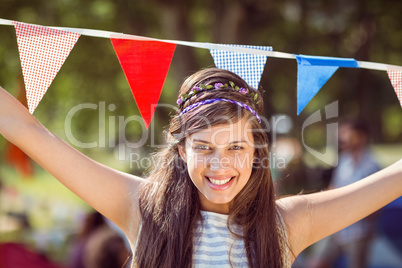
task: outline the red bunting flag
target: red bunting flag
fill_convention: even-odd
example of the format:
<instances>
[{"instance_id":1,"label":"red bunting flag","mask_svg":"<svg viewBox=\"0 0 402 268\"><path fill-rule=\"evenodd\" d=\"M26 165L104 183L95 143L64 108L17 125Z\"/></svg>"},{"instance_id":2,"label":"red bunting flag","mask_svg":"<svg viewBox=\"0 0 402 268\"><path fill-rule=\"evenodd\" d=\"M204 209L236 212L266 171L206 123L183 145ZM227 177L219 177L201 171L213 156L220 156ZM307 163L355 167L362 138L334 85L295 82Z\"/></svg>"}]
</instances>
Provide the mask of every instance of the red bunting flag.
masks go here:
<instances>
[{"instance_id":1,"label":"red bunting flag","mask_svg":"<svg viewBox=\"0 0 402 268\"><path fill-rule=\"evenodd\" d=\"M74 46L80 36L79 34L75 33L52 29L46 27L18 22L14 22L23 75L25 84L29 110L32 114L42 98Z\"/></svg>"},{"instance_id":2,"label":"red bunting flag","mask_svg":"<svg viewBox=\"0 0 402 268\"><path fill-rule=\"evenodd\" d=\"M400 70L388 70L387 72L390 79L392 85L395 91L400 103L400 104L402 108L402 71Z\"/></svg>"},{"instance_id":3,"label":"red bunting flag","mask_svg":"<svg viewBox=\"0 0 402 268\"><path fill-rule=\"evenodd\" d=\"M176 46L175 44L157 41L145 40L131 40L110 38L118 58L121 66L124 72L140 112L145 122L146 128L148 128L151 121L158 102L165 79L169 69L170 65Z\"/></svg>"}]
</instances>

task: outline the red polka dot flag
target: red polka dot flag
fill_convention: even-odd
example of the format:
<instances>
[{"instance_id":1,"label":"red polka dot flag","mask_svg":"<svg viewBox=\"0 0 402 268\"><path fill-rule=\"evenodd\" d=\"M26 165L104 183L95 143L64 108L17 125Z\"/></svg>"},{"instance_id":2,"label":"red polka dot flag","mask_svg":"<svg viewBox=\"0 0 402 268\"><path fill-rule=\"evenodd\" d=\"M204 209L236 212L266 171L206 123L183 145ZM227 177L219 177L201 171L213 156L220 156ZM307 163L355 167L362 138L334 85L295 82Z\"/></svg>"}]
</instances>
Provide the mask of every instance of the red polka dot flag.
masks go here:
<instances>
[{"instance_id":1,"label":"red polka dot flag","mask_svg":"<svg viewBox=\"0 0 402 268\"><path fill-rule=\"evenodd\" d=\"M32 114L39 103L58 72L79 38L80 34L58 30L46 27L18 22L14 22L23 75L25 84L29 110Z\"/></svg>"},{"instance_id":2,"label":"red polka dot flag","mask_svg":"<svg viewBox=\"0 0 402 268\"><path fill-rule=\"evenodd\" d=\"M392 85L395 91L400 103L400 104L402 108L402 71L400 70L388 70L387 72L390 79Z\"/></svg>"}]
</instances>

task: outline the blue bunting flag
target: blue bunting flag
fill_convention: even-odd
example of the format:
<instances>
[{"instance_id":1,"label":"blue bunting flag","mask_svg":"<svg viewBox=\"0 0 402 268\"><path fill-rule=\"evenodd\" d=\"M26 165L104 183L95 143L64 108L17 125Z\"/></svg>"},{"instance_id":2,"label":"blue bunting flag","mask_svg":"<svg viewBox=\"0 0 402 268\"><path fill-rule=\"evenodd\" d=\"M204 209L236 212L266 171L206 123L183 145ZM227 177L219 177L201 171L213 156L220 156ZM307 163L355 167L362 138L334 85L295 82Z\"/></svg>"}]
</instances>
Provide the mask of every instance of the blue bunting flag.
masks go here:
<instances>
[{"instance_id":1,"label":"blue bunting flag","mask_svg":"<svg viewBox=\"0 0 402 268\"><path fill-rule=\"evenodd\" d=\"M298 65L297 84L297 113L298 116L305 107L321 88L331 77L336 71L340 67L360 68L356 60L349 58L345 58L323 57L317 56L295 55L297 60Z\"/></svg>"}]
</instances>

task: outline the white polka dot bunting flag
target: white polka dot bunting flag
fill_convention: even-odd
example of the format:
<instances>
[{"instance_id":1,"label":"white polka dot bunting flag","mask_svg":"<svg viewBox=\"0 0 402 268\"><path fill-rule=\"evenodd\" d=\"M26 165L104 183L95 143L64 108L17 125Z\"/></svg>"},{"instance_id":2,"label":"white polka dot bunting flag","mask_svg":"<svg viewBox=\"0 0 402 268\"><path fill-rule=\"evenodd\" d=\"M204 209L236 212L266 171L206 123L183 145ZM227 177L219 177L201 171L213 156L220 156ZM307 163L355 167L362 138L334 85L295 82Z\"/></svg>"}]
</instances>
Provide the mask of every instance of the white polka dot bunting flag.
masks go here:
<instances>
[{"instance_id":1,"label":"white polka dot bunting flag","mask_svg":"<svg viewBox=\"0 0 402 268\"><path fill-rule=\"evenodd\" d=\"M58 30L46 27L18 22L14 22L23 75L25 84L29 110L32 114L42 98L79 38L81 34Z\"/></svg>"},{"instance_id":2,"label":"white polka dot bunting flag","mask_svg":"<svg viewBox=\"0 0 402 268\"><path fill-rule=\"evenodd\" d=\"M389 77L392 85L395 91L400 103L400 104L402 108L402 71L400 70L392 70L392 69L387 71Z\"/></svg>"},{"instance_id":3,"label":"white polka dot bunting flag","mask_svg":"<svg viewBox=\"0 0 402 268\"><path fill-rule=\"evenodd\" d=\"M235 73L245 80L248 84L254 88L258 88L263 71L267 60L267 56L261 55L241 53L229 51L221 50L210 49L210 52L214 60L216 67L221 69L225 69ZM237 45L227 45L229 46L233 46L249 48L264 50L268 51L272 51L272 47L268 46L259 46Z\"/></svg>"}]
</instances>

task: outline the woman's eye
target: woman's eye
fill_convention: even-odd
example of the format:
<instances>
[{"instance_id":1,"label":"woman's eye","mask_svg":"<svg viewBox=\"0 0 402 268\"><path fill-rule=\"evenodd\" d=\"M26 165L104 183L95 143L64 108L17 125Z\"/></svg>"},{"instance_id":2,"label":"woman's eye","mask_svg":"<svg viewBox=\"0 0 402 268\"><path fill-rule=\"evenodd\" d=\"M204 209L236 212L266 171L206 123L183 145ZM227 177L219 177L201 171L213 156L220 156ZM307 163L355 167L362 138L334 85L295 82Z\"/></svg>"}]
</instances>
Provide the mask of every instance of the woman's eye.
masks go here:
<instances>
[{"instance_id":1,"label":"woman's eye","mask_svg":"<svg viewBox=\"0 0 402 268\"><path fill-rule=\"evenodd\" d=\"M195 149L200 150L208 150L211 148L209 146L205 145L197 145L195 148Z\"/></svg>"},{"instance_id":2,"label":"woman's eye","mask_svg":"<svg viewBox=\"0 0 402 268\"><path fill-rule=\"evenodd\" d=\"M232 147L231 145L231 150L239 150L243 149L243 147L238 145L233 145Z\"/></svg>"}]
</instances>

